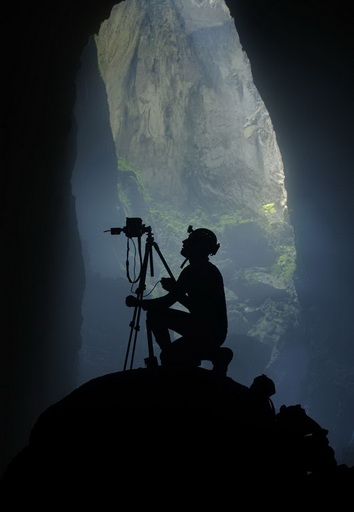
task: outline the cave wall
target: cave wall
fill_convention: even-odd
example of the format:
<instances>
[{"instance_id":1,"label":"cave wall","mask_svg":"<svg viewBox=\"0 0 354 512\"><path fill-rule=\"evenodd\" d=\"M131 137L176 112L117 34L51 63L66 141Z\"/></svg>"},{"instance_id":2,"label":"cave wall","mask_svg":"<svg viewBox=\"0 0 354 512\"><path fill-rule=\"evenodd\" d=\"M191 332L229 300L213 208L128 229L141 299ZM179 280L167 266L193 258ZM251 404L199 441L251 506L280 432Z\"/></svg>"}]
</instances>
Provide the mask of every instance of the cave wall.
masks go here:
<instances>
[{"instance_id":1,"label":"cave wall","mask_svg":"<svg viewBox=\"0 0 354 512\"><path fill-rule=\"evenodd\" d=\"M29 430L40 413L49 405L75 388L78 351L80 347L81 305L85 284L85 277L70 180L75 158L75 126L73 112L75 101L75 80L82 51L90 35L97 32L101 20L109 15L113 2L50 2L41 1L28 4L21 1L2 6L2 37L4 65L3 100L2 200L1 204L3 249L1 253L2 285L2 328L0 385L1 431L0 441L1 469L27 441Z\"/></svg>"},{"instance_id":2,"label":"cave wall","mask_svg":"<svg viewBox=\"0 0 354 512\"><path fill-rule=\"evenodd\" d=\"M304 315L303 341L310 351L308 371L301 398L309 413L330 431L330 441L340 461L353 460L353 448L344 447L352 439L354 420L354 348L352 330L353 297L352 293L353 273L353 182L352 161L354 109L351 92L354 75L354 46L350 28L353 17L353 8L340 3L335 6L325 6L313 0L304 4L277 1L267 2L257 1L233 1L232 8L241 42L245 47L251 62L254 81L271 115L286 170L286 184L291 222L294 228L297 254L297 291ZM283 353L284 358L294 356Z\"/></svg>"},{"instance_id":3,"label":"cave wall","mask_svg":"<svg viewBox=\"0 0 354 512\"><path fill-rule=\"evenodd\" d=\"M91 35L97 32L101 21L107 18L115 1L99 0L64 2L39 1L29 4L23 1L2 5L3 71L3 126L1 228L3 247L1 254L2 282L2 328L0 386L2 469L27 440L28 432L40 411L75 387L77 352L80 346L81 304L85 283L81 251L70 181L75 154L75 126L72 114L75 100L75 80L81 53ZM317 383L322 379L318 354L351 372L354 356L350 332L353 301L351 290L353 245L351 234L353 176L350 172L353 125L353 105L350 101L350 88L353 75L353 50L350 38L350 18L345 10L332 12L318 2L306 2L306 9L286 2L237 1L225 0L234 16L240 39L250 59L255 83L270 112L287 171L288 202L297 242L298 264L298 291L307 315L306 331L313 346L314 361L311 376L318 375L318 380L312 383L313 393L318 393ZM58 327L69 314L72 319L70 332L61 332ZM319 401L318 419L325 418L325 402Z\"/></svg>"}]
</instances>

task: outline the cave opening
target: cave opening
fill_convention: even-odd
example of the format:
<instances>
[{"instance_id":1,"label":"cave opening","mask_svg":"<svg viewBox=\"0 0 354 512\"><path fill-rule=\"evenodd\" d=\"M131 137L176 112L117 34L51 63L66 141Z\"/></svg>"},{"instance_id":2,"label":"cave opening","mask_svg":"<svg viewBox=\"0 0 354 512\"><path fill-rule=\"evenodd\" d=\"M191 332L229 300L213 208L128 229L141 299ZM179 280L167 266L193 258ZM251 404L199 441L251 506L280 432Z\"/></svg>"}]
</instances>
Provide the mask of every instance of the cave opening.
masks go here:
<instances>
[{"instance_id":1,"label":"cave opening","mask_svg":"<svg viewBox=\"0 0 354 512\"><path fill-rule=\"evenodd\" d=\"M253 271L245 273L244 268L235 274L232 263L227 267L228 256L223 260L226 279L237 283L237 288L230 290L229 301L233 325L229 342L237 349L239 359L231 374L232 378L248 384L254 374L264 371L274 379L277 387L276 404L301 402L318 422L329 428L331 443L341 452L348 454L351 450L352 414L347 400L342 397L342 383L350 381L351 359L343 356L340 348L334 348L333 341L338 339L348 349L350 335L343 326L340 333L335 319L345 319L348 294L345 290L346 273L349 268L346 255L342 257L344 265L333 270L337 245L347 247L345 254L350 254L350 243L341 241L336 233L336 204L332 204L333 176L328 168L333 160L333 155L319 148L319 141L313 145L312 131L329 148L332 135L328 134L326 114L333 118L331 110L321 114L320 127L313 109L323 101L319 96L315 102L307 90L302 100L293 92L287 80L294 78L289 70L290 79L285 73L285 88L273 89L271 74L268 82L260 81L280 125L284 128L284 117L289 117L284 133L278 133L288 151L286 165L292 170L285 177L292 204L292 220L296 221L297 241L301 254L299 262L296 257L291 226L291 242L284 244L272 266L271 288L268 275L264 274L264 262L257 261L257 255L264 254L272 261L272 257L259 236L259 226L248 222L246 217L237 217L237 234L230 235L235 218L223 213L222 233L226 227L226 247L237 254L238 262L248 261L250 256L255 259ZM198 201L199 211L189 210L186 218L172 226L175 242L172 248L167 248L166 224L159 225L158 219L164 210L175 209L170 199L154 211L147 207L141 161L151 156L147 135L139 132L137 103L129 110L129 101L121 117L126 123L118 134L120 153L114 140L112 126L108 127L109 115L106 102L102 102L102 109L106 110L105 129L108 133L111 157L109 194L112 198L111 212L94 233L109 228L114 218L120 226L124 225L126 215L140 215L156 228L157 238L163 245L163 249L178 268L177 260L173 260L176 247L192 217L197 223L206 220L198 215L202 209ZM81 377L82 381L120 366L128 333L129 318L124 307L117 317L115 309L108 350L95 341L80 354L86 358ZM102 271L92 270L97 280L104 289L103 279L111 290L102 291L105 298L111 297L103 311L118 307L129 290L124 274L125 242L122 237L110 238L106 236L94 242L96 249L106 244L107 250L101 252L96 261L105 253L106 262ZM298 316L298 305L283 295L274 277L284 272L293 277L295 259L296 261L296 289L300 296L301 310L306 312L306 320ZM191 179L190 186L183 190L182 199L210 188L210 181L198 182L196 172L190 172L188 165L181 174ZM129 126L134 126L146 151L134 162L129 151ZM299 69L314 77L319 68L311 58L311 50L307 61L304 51L298 59L291 53ZM125 79L132 89L139 59L137 52ZM170 105L162 124L170 141L171 136L173 109ZM250 117L242 128L246 138L255 135L254 118ZM272 198L262 202L262 214L273 214L276 203ZM285 310L287 320L285 330L277 337L278 345L274 350L274 333L282 323ZM322 90L321 98L328 97L328 90L321 81L322 71L313 90ZM204 87L214 88L218 83L215 68ZM96 41L91 40L92 60L96 74L97 52ZM309 113L303 130L300 112L306 105ZM145 176L156 181L155 166L150 166ZM193 102L201 104L205 98L194 89ZM96 333L100 337L110 321L100 326L98 320ZM156 80L159 62L150 62ZM259 301L270 295L273 299L263 307ZM84 239L86 265L91 258ZM343 292L339 291L336 281L336 274L343 284ZM338 305L333 309L332 296L338 296ZM156 84L150 83L146 91L150 94ZM343 150L340 155L345 155L344 138L339 145ZM179 181L170 182L171 187L181 187ZM347 226L350 216L346 216L341 223ZM244 241L253 250L247 251L243 246ZM263 65L258 64L258 73L266 64L263 58ZM143 340L141 362L144 356L145 346ZM254 40L250 37L247 43L252 47ZM208 145L198 145L201 151ZM112 269L112 274L107 275L107 269ZM299 39L299 47L305 43ZM123 347L118 348L123 338ZM100 76L100 87L104 87ZM214 160L220 158L220 151ZM337 126L337 113L334 120Z\"/></svg>"},{"instance_id":2,"label":"cave opening","mask_svg":"<svg viewBox=\"0 0 354 512\"><path fill-rule=\"evenodd\" d=\"M287 214L283 164L269 114L253 82L249 61L239 42L234 23L225 5L218 9L207 1L205 8L192 2L176 13L171 4L154 2L156 13L136 12L136 1L114 7L110 19L102 23L99 34L91 37L82 57L77 83L76 117L78 152L72 182L85 262L86 288L83 306L82 348L80 353L79 382L122 369L130 321L130 311L124 306L124 298L132 291L125 274L126 241L124 235L111 237L103 232L114 225L124 226L126 217L141 216L146 224L152 226L158 243L176 275L179 267L179 246L189 224L213 228L220 238L223 249L219 261L226 283L230 327L227 343L238 355L230 367L229 376L248 386L256 375L266 372L279 384L278 400L296 399L306 368L306 356L302 346L294 349L299 321L299 312L296 294L292 281L296 256L292 228ZM280 350L295 352L287 368L278 369L276 362ZM135 363L143 366L147 347L142 332ZM154 289L163 269L158 267L149 287Z\"/></svg>"}]
</instances>

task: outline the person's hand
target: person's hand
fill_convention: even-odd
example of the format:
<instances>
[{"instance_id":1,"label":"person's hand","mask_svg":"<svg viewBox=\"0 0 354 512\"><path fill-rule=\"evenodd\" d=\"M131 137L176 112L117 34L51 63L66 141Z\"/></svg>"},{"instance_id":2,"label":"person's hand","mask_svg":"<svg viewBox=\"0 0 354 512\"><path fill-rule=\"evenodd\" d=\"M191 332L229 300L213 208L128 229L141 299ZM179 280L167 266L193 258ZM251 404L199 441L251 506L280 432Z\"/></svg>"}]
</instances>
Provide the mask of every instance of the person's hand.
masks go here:
<instances>
[{"instance_id":1,"label":"person's hand","mask_svg":"<svg viewBox=\"0 0 354 512\"><path fill-rule=\"evenodd\" d=\"M173 288L175 284L175 280L171 278L161 278L161 284L164 290L169 291L171 291Z\"/></svg>"},{"instance_id":2,"label":"person's hand","mask_svg":"<svg viewBox=\"0 0 354 512\"><path fill-rule=\"evenodd\" d=\"M130 295L126 297L125 302L126 306L130 307L134 307L138 306L139 301L136 296Z\"/></svg>"}]
</instances>

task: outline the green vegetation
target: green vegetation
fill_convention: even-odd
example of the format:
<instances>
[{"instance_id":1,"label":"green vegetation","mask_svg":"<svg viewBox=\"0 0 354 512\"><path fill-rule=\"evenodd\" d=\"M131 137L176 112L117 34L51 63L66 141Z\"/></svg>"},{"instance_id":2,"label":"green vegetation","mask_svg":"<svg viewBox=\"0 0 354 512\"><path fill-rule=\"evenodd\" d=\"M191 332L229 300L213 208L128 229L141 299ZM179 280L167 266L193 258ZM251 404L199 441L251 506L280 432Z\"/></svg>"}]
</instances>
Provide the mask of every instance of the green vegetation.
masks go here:
<instances>
[{"instance_id":1,"label":"green vegetation","mask_svg":"<svg viewBox=\"0 0 354 512\"><path fill-rule=\"evenodd\" d=\"M131 202L126 190L125 187L117 185L118 203L118 208L123 210L125 217L129 217L133 215Z\"/></svg>"},{"instance_id":2,"label":"green vegetation","mask_svg":"<svg viewBox=\"0 0 354 512\"><path fill-rule=\"evenodd\" d=\"M98 59L97 57L97 62L99 73L102 79L103 79L104 75L103 74L101 65L102 59L101 60L102 51L102 49L100 53L99 47L100 49L98 42L98 36L96 33L94 36L94 39L97 51Z\"/></svg>"},{"instance_id":3,"label":"green vegetation","mask_svg":"<svg viewBox=\"0 0 354 512\"><path fill-rule=\"evenodd\" d=\"M291 245L287 246L283 246L276 247L275 251L279 254L276 262L273 266L271 270L272 274L273 275L281 279L286 283L292 282L294 272L296 268L296 263L295 259L296 255L294 246Z\"/></svg>"},{"instance_id":4,"label":"green vegetation","mask_svg":"<svg viewBox=\"0 0 354 512\"><path fill-rule=\"evenodd\" d=\"M218 217L218 222L215 229L219 232L221 233L225 233L225 231L238 225L247 223L252 222L252 219L244 217L241 212L237 211L235 211L232 215L230 214L225 214Z\"/></svg>"},{"instance_id":5,"label":"green vegetation","mask_svg":"<svg viewBox=\"0 0 354 512\"><path fill-rule=\"evenodd\" d=\"M186 232L186 222L185 215L179 211L172 209L169 205L165 205L158 208L150 208L150 212L153 223L159 226L163 233L170 233L170 237L179 236L181 233Z\"/></svg>"},{"instance_id":6,"label":"green vegetation","mask_svg":"<svg viewBox=\"0 0 354 512\"><path fill-rule=\"evenodd\" d=\"M122 157L118 157L118 161L117 163L119 172L120 171L131 173L135 180L139 190L142 194L144 200L148 203L151 199L150 193L145 186L144 188L142 177L144 173L140 170L135 168L126 162L126 160Z\"/></svg>"},{"instance_id":7,"label":"green vegetation","mask_svg":"<svg viewBox=\"0 0 354 512\"><path fill-rule=\"evenodd\" d=\"M267 204L266 204L262 206L262 209L263 213L268 214L276 213L275 204L276 203L272 202Z\"/></svg>"},{"instance_id":8,"label":"green vegetation","mask_svg":"<svg viewBox=\"0 0 354 512\"><path fill-rule=\"evenodd\" d=\"M251 219L245 219L239 211L232 214L217 215L205 213L200 207L196 207L194 211L189 215L185 212L180 210L172 209L170 205L161 203L158 208L154 207L150 209L151 218L154 224L159 226L161 233L171 239L181 240L180 236L185 236L188 225L192 225L194 229L201 227L205 227L215 232L218 238L222 238L229 230L242 223L251 222Z\"/></svg>"},{"instance_id":9,"label":"green vegetation","mask_svg":"<svg viewBox=\"0 0 354 512\"><path fill-rule=\"evenodd\" d=\"M127 163L123 157L118 157L117 165L118 171L123 173L121 177L120 182L118 185L118 199L124 210L127 216L133 215L130 197L129 190L134 190L135 187L141 195L143 201L148 204L151 200L150 194L147 188L144 186L142 176L143 174L141 170L135 168L131 165Z\"/></svg>"}]
</instances>

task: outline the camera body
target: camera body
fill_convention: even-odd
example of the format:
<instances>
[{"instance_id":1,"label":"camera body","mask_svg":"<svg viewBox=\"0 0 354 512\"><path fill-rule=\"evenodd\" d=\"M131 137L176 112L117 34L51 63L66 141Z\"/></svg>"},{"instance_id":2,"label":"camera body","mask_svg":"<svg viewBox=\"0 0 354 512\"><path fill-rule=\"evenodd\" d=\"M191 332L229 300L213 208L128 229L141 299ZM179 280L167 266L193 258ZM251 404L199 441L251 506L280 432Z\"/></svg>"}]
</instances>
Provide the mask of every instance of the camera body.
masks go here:
<instances>
[{"instance_id":1,"label":"camera body","mask_svg":"<svg viewBox=\"0 0 354 512\"><path fill-rule=\"evenodd\" d=\"M146 231L145 226L142 222L142 218L126 218L126 225L123 229L123 231L126 235L128 238L141 237Z\"/></svg>"},{"instance_id":2,"label":"camera body","mask_svg":"<svg viewBox=\"0 0 354 512\"><path fill-rule=\"evenodd\" d=\"M128 238L141 237L145 233L151 232L151 227L146 227L142 222L142 218L126 218L126 226L122 228L112 228L108 230L105 230L105 232L109 232L113 235L118 235L122 232L124 232Z\"/></svg>"}]
</instances>

